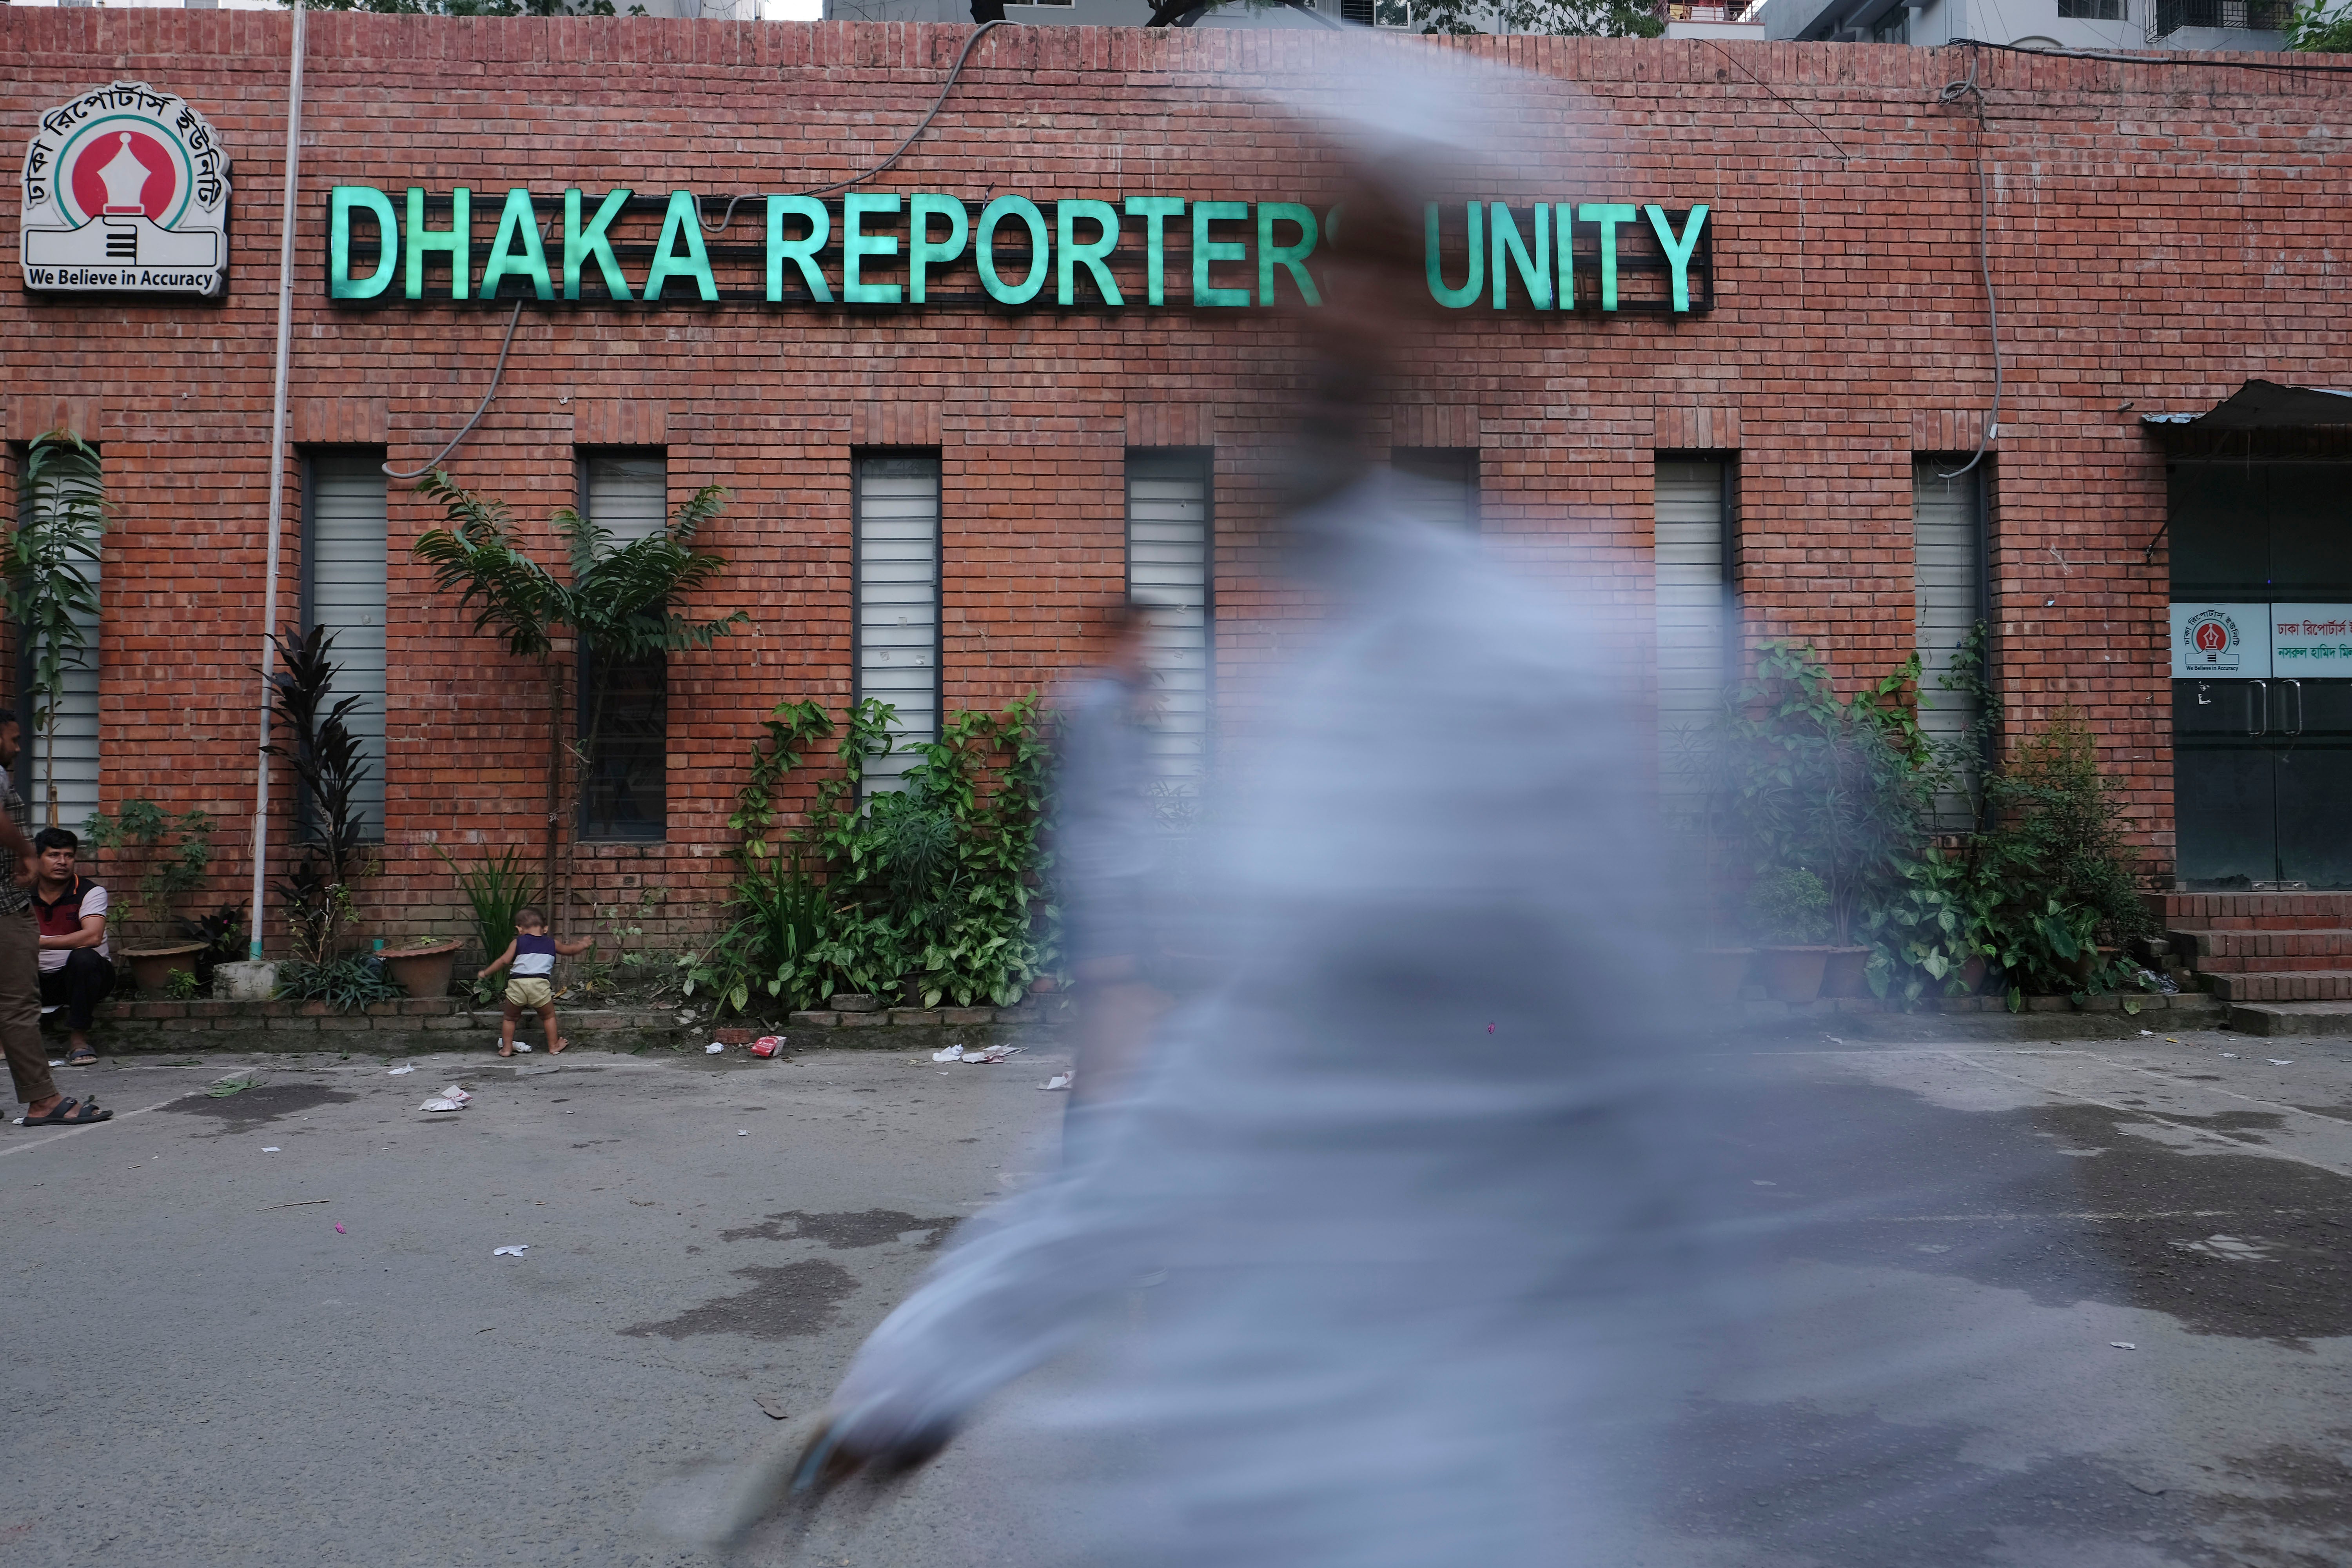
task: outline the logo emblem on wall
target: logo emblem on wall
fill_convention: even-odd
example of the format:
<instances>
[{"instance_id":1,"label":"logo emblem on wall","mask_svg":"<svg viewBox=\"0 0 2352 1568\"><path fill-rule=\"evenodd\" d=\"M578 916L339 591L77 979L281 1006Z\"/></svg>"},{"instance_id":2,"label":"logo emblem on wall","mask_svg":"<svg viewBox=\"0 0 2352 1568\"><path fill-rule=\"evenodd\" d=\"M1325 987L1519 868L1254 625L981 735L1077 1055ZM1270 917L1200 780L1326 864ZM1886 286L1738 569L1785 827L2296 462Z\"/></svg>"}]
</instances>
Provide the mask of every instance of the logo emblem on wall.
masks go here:
<instances>
[{"instance_id":1,"label":"logo emblem on wall","mask_svg":"<svg viewBox=\"0 0 2352 1568\"><path fill-rule=\"evenodd\" d=\"M24 163L20 233L26 287L35 290L218 295L226 280L229 161L215 132L201 114L182 99L139 82L118 82L89 91L42 115Z\"/></svg>"},{"instance_id":2,"label":"logo emblem on wall","mask_svg":"<svg viewBox=\"0 0 2352 1568\"><path fill-rule=\"evenodd\" d=\"M2233 619L2221 611L2209 610L2191 616L2182 627L2183 651L2187 662L2196 668L2235 671L2240 666L2243 639Z\"/></svg>"}]
</instances>

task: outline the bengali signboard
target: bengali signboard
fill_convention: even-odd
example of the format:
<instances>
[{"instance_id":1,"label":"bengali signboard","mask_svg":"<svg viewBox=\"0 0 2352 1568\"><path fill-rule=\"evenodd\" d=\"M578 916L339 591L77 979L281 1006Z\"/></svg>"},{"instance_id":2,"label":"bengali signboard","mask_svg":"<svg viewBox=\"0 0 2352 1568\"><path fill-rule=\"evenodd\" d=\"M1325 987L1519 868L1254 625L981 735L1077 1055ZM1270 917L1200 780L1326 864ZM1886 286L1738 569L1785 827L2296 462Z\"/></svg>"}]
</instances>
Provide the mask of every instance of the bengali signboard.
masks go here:
<instances>
[{"instance_id":1,"label":"bengali signboard","mask_svg":"<svg viewBox=\"0 0 2352 1568\"><path fill-rule=\"evenodd\" d=\"M118 82L88 91L42 114L26 151L21 184L21 258L26 289L44 291L217 296L226 283L229 160L217 135L201 113L176 96L140 82Z\"/></svg>"},{"instance_id":2,"label":"bengali signboard","mask_svg":"<svg viewBox=\"0 0 2352 1568\"><path fill-rule=\"evenodd\" d=\"M2352 604L2175 603L2171 607L2173 678L2237 679L2352 679Z\"/></svg>"}]
</instances>

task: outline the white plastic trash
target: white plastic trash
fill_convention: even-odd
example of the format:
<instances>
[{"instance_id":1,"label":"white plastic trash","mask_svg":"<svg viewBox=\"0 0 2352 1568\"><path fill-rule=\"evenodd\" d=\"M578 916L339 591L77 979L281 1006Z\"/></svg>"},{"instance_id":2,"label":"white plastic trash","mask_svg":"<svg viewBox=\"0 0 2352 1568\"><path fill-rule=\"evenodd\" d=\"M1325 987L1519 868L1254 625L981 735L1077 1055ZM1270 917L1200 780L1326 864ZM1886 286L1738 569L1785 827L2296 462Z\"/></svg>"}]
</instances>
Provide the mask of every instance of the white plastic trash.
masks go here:
<instances>
[{"instance_id":1,"label":"white plastic trash","mask_svg":"<svg viewBox=\"0 0 2352 1568\"><path fill-rule=\"evenodd\" d=\"M529 1244L504 1246L494 1248L493 1257L506 1256L520 1258L528 1249Z\"/></svg>"},{"instance_id":2,"label":"white plastic trash","mask_svg":"<svg viewBox=\"0 0 2352 1568\"><path fill-rule=\"evenodd\" d=\"M963 1060L963 1047L959 1044L949 1046L932 1054L931 1058L934 1062L947 1063Z\"/></svg>"},{"instance_id":3,"label":"white plastic trash","mask_svg":"<svg viewBox=\"0 0 2352 1568\"><path fill-rule=\"evenodd\" d=\"M712 1055L722 1054L725 1048L724 1045L720 1042L715 1040L709 1043L705 1047L707 1055Z\"/></svg>"}]
</instances>

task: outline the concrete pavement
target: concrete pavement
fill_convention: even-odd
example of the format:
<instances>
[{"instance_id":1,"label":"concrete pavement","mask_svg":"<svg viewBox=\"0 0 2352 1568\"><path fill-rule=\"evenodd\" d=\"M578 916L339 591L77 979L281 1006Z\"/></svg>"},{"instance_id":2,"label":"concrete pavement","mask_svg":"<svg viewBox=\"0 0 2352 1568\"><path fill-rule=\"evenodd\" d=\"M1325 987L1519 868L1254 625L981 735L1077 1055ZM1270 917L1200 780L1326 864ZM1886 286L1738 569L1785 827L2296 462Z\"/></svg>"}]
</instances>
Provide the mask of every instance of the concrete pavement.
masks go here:
<instances>
[{"instance_id":1,"label":"concrete pavement","mask_svg":"<svg viewBox=\"0 0 2352 1568\"><path fill-rule=\"evenodd\" d=\"M1037 1091L1056 1058L947 1068L901 1054L836 1052L777 1062L573 1053L560 1058L242 1058L118 1065L68 1075L68 1093L95 1087L118 1119L85 1132L0 1129L7 1464L0 1468L0 1564L700 1564L631 1525L646 1487L680 1463L770 1440L779 1428L758 1402L797 1414L820 1402L857 1342L919 1274L949 1226L1051 1163L1063 1096ZM2039 1173L1948 1209L1870 1210L1811 1227L1781 1270L1790 1334L1771 1378L1716 1387L1688 1424L1757 1458L1679 1499L1657 1564L2247 1564L2293 1568L2352 1561L2352 1044L2210 1034L2055 1044L1780 1042L1701 1067L1887 1134L1857 1189L2037 1155ZM1015 1479L1053 1465L1013 1411L992 1412L882 1515L828 1523L798 1560L874 1568L1024 1561ZM1759 1169L1738 1177L1759 1211L1812 1200L1796 1185L1839 1176L1828 1161L1799 1176ZM456 1117L414 1108L455 1078L477 1095ZM1867 1349L1905 1374L1858 1386L1840 1372ZM200 1088L248 1067L263 1087L212 1100Z\"/></svg>"}]
</instances>

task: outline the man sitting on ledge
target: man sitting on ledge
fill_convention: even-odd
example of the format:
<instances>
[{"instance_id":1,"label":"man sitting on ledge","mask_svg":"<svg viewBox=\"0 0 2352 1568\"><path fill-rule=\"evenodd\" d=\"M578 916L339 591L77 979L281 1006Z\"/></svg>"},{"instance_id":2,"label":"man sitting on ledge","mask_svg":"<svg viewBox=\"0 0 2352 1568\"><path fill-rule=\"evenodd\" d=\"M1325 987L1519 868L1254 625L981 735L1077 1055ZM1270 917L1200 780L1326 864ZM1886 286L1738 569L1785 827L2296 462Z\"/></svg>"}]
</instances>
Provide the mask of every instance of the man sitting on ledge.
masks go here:
<instances>
[{"instance_id":1,"label":"man sitting on ledge","mask_svg":"<svg viewBox=\"0 0 2352 1568\"><path fill-rule=\"evenodd\" d=\"M79 841L74 833L53 826L34 836L37 872L31 897L38 925L40 995L45 1010L62 1005L68 1008L70 1039L69 1066L89 1066L98 1058L87 1037L98 1003L109 994L115 977L106 930L109 898L104 887L79 876L75 868Z\"/></svg>"}]
</instances>

